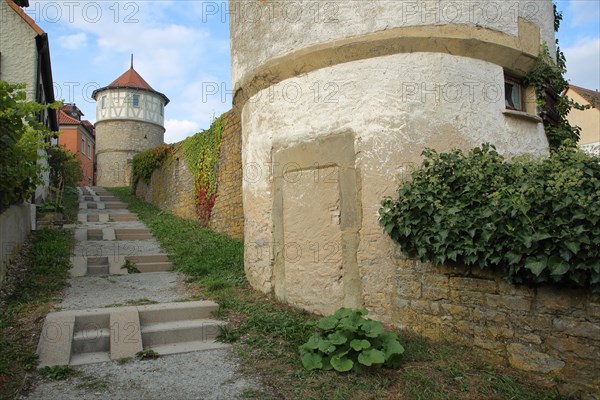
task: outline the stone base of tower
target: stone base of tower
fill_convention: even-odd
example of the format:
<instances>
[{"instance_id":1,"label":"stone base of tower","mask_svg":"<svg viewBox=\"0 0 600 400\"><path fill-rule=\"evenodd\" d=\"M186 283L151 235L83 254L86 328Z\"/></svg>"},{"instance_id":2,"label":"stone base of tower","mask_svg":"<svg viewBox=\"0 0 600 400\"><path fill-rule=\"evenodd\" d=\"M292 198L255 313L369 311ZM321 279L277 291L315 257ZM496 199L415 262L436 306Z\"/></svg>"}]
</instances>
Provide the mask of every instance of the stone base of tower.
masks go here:
<instances>
[{"instance_id":1,"label":"stone base of tower","mask_svg":"<svg viewBox=\"0 0 600 400\"><path fill-rule=\"evenodd\" d=\"M132 179L132 160L136 153L164 144L164 128L158 125L141 121L115 120L97 122L96 129L97 186L114 187L130 186Z\"/></svg>"},{"instance_id":2,"label":"stone base of tower","mask_svg":"<svg viewBox=\"0 0 600 400\"><path fill-rule=\"evenodd\" d=\"M97 154L97 185L104 187L117 187L130 186L132 181L132 162L133 156L138 152L110 152L110 153Z\"/></svg>"}]
</instances>

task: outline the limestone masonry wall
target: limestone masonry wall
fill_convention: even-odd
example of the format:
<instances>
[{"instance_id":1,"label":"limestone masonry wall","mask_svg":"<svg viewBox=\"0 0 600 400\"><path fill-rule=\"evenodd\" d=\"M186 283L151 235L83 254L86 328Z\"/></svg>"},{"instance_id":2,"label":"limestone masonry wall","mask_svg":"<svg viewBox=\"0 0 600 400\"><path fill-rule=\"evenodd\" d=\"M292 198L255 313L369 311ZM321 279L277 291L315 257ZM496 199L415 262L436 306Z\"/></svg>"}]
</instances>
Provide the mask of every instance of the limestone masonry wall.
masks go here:
<instances>
[{"instance_id":1,"label":"limestone masonry wall","mask_svg":"<svg viewBox=\"0 0 600 400\"><path fill-rule=\"evenodd\" d=\"M183 149L178 147L172 159L168 159L164 164L153 173L149 185L140 180L136 185L136 196L149 203L153 204L182 218L193 220L196 218L195 209L194 182L194 178L188 167L183 155Z\"/></svg>"},{"instance_id":2,"label":"limestone masonry wall","mask_svg":"<svg viewBox=\"0 0 600 400\"><path fill-rule=\"evenodd\" d=\"M499 276L491 272L478 270L468 275L462 268L438 267L406 258L398 250L393 258L395 263L393 320L400 328L407 328L436 340L448 340L475 348L477 352L489 360L501 364L508 364L521 370L551 374L560 378L562 391L573 392L582 387L588 393L597 393L600 383L598 371L600 356L600 294L587 293L582 290L574 290L545 286L537 288L509 284Z\"/></svg>"},{"instance_id":3,"label":"limestone masonry wall","mask_svg":"<svg viewBox=\"0 0 600 400\"><path fill-rule=\"evenodd\" d=\"M14 205L0 213L0 287L6 271L4 266L18 250L20 245L24 242L32 227L32 213L34 216L36 211L32 212L32 205L26 203L18 205Z\"/></svg>"},{"instance_id":4,"label":"limestone masonry wall","mask_svg":"<svg viewBox=\"0 0 600 400\"><path fill-rule=\"evenodd\" d=\"M243 239L244 221L242 197L241 140L241 129L240 116L232 110L223 116L224 129L222 135L217 183L217 195L209 225L212 230L237 239Z\"/></svg>"},{"instance_id":5,"label":"limestone masonry wall","mask_svg":"<svg viewBox=\"0 0 600 400\"><path fill-rule=\"evenodd\" d=\"M210 229L236 239L243 239L244 221L242 202L241 140L241 131L239 114L230 111L223 116L224 129L222 135L217 182L217 195L209 223ZM194 176L188 167L183 154L183 146L176 146L175 154L171 157L159 168L153 172L149 185L140 180L135 185L135 194L140 198L180 217L192 220L196 220L196 197L194 183Z\"/></svg>"}]
</instances>

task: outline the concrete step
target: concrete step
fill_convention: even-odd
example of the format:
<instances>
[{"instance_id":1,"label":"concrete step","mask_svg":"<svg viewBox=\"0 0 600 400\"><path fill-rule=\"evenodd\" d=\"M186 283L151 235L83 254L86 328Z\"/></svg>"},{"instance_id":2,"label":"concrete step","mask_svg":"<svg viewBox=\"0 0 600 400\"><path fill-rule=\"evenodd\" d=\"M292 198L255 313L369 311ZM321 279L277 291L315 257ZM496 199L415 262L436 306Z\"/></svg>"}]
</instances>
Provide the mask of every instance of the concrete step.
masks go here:
<instances>
[{"instance_id":1,"label":"concrete step","mask_svg":"<svg viewBox=\"0 0 600 400\"><path fill-rule=\"evenodd\" d=\"M141 263L146 263L165 262L169 262L169 260L168 255L164 254L159 254L155 255L135 256L128 256L125 258L136 264Z\"/></svg>"},{"instance_id":2,"label":"concrete step","mask_svg":"<svg viewBox=\"0 0 600 400\"><path fill-rule=\"evenodd\" d=\"M88 229L87 232L87 239L88 241L97 240L102 240L103 238L103 234L101 229Z\"/></svg>"},{"instance_id":3,"label":"concrete step","mask_svg":"<svg viewBox=\"0 0 600 400\"><path fill-rule=\"evenodd\" d=\"M103 257L87 257L87 263L88 267L91 266L98 266L107 265L109 264L107 256Z\"/></svg>"},{"instance_id":4,"label":"concrete step","mask_svg":"<svg viewBox=\"0 0 600 400\"><path fill-rule=\"evenodd\" d=\"M229 345L222 343L214 341L194 341L190 342L185 342L151 346L144 347L144 349L151 349L155 351L160 355L164 355L186 353L190 352L220 349L229 347Z\"/></svg>"},{"instance_id":5,"label":"concrete step","mask_svg":"<svg viewBox=\"0 0 600 400\"><path fill-rule=\"evenodd\" d=\"M109 215L109 221L112 222L133 221L137 221L138 219L136 214L130 213L124 213L120 214L112 213L110 214ZM93 222L91 221L87 220L90 222Z\"/></svg>"},{"instance_id":6,"label":"concrete step","mask_svg":"<svg viewBox=\"0 0 600 400\"><path fill-rule=\"evenodd\" d=\"M99 215L97 214L88 214L87 217L87 222L99 222Z\"/></svg>"},{"instance_id":7,"label":"concrete step","mask_svg":"<svg viewBox=\"0 0 600 400\"><path fill-rule=\"evenodd\" d=\"M226 322L206 319L201 319L197 320L184 320L143 325L141 326L142 342L145 347L186 342L202 342L213 341L219 334L219 326L226 325Z\"/></svg>"},{"instance_id":8,"label":"concrete step","mask_svg":"<svg viewBox=\"0 0 600 400\"><path fill-rule=\"evenodd\" d=\"M74 366L79 365L91 364L92 363L110 362L111 360L109 352L97 352L93 353L72 354L69 364Z\"/></svg>"},{"instance_id":9,"label":"concrete step","mask_svg":"<svg viewBox=\"0 0 600 400\"><path fill-rule=\"evenodd\" d=\"M149 240L153 238L150 229L114 229L116 240Z\"/></svg>"},{"instance_id":10,"label":"concrete step","mask_svg":"<svg viewBox=\"0 0 600 400\"><path fill-rule=\"evenodd\" d=\"M109 265L94 265L92 266L88 266L87 271L87 276L98 276L109 275L110 273L110 269Z\"/></svg>"},{"instance_id":11,"label":"concrete step","mask_svg":"<svg viewBox=\"0 0 600 400\"><path fill-rule=\"evenodd\" d=\"M98 204L94 202L88 202L86 203L87 209L98 209Z\"/></svg>"},{"instance_id":12,"label":"concrete step","mask_svg":"<svg viewBox=\"0 0 600 400\"><path fill-rule=\"evenodd\" d=\"M172 263L168 262L162 262L160 263L140 263L136 264L136 268L142 273L166 272L172 270Z\"/></svg>"},{"instance_id":13,"label":"concrete step","mask_svg":"<svg viewBox=\"0 0 600 400\"><path fill-rule=\"evenodd\" d=\"M211 314L219 309L218 304L211 301L195 301L193 302L184 302L175 304L161 304L142 306L138 307L140 323L142 326L160 323L170 322L184 320L197 320L210 318Z\"/></svg>"},{"instance_id":14,"label":"concrete step","mask_svg":"<svg viewBox=\"0 0 600 400\"><path fill-rule=\"evenodd\" d=\"M104 352L108 353L110 349L110 330L107 328L100 328L98 329L91 329L74 333L72 341L72 354L91 353Z\"/></svg>"},{"instance_id":15,"label":"concrete step","mask_svg":"<svg viewBox=\"0 0 600 400\"><path fill-rule=\"evenodd\" d=\"M104 208L107 209L127 209L127 204L120 202L105 202L104 204Z\"/></svg>"}]
</instances>

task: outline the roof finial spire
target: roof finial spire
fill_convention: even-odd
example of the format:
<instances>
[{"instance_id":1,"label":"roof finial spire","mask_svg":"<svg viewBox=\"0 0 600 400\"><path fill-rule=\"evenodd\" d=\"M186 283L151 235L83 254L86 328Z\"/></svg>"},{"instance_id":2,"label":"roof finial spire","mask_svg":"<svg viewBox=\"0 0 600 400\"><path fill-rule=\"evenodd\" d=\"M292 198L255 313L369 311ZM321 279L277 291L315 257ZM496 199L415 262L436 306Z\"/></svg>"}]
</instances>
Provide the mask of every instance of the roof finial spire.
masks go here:
<instances>
[{"instance_id":1,"label":"roof finial spire","mask_svg":"<svg viewBox=\"0 0 600 400\"><path fill-rule=\"evenodd\" d=\"M131 69L133 69L133 64L134 56L132 52L131 57Z\"/></svg>"}]
</instances>

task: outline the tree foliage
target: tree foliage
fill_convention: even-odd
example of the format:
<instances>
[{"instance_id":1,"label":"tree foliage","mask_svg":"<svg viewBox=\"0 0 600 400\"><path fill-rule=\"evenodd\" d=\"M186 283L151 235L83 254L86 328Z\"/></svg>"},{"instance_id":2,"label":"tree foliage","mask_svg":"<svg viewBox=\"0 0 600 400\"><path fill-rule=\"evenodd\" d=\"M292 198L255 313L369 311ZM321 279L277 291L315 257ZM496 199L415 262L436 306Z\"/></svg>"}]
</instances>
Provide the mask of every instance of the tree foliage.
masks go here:
<instances>
[{"instance_id":1,"label":"tree foliage","mask_svg":"<svg viewBox=\"0 0 600 400\"><path fill-rule=\"evenodd\" d=\"M45 169L38 161L45 156L46 142L47 137L52 134L37 118L45 108L58 108L61 104L42 105L33 101L26 101L25 85L14 85L0 80L0 207L4 207L21 202L29 198L35 190L37 185L42 183L42 173Z\"/></svg>"}]
</instances>

